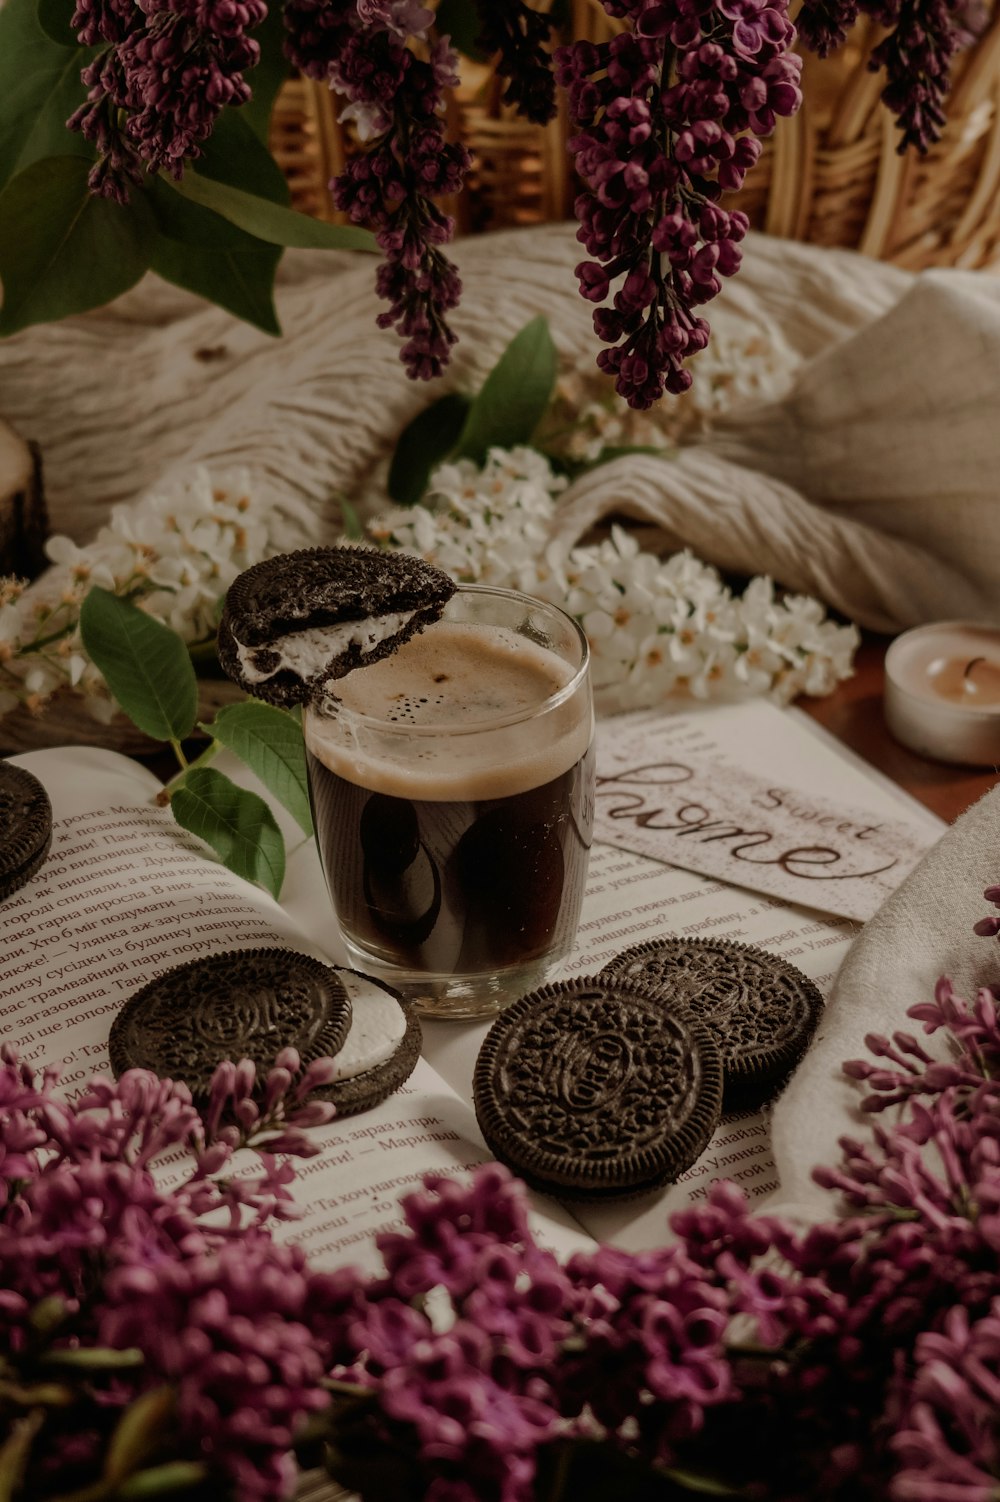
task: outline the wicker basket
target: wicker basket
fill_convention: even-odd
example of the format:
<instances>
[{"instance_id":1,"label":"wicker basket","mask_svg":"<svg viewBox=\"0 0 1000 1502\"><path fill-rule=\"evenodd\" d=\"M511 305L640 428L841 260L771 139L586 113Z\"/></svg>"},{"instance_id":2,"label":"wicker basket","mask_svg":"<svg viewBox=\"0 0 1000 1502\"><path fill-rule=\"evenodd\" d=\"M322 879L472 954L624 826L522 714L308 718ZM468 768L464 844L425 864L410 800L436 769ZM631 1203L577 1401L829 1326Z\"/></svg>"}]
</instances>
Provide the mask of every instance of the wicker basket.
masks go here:
<instances>
[{"instance_id":1,"label":"wicker basket","mask_svg":"<svg viewBox=\"0 0 1000 1502\"><path fill-rule=\"evenodd\" d=\"M926 156L897 154L898 131L879 101L882 78L867 71L865 60L877 31L871 22L860 23L841 52L823 61L804 53L805 103L795 119L781 121L738 200L756 228L817 244L854 248L914 270L933 265L982 266L1000 260L1000 8L977 43L957 59L944 137ZM491 68L467 65L451 105L451 131L474 151L475 163L465 192L451 208L463 233L570 217L577 187L565 149L568 125L564 112L544 128L523 121L500 103L500 85ZM325 88L296 78L284 87L275 113L271 147L287 172L296 205L323 218L337 219L326 184L357 146L337 123L338 106ZM572 0L572 36L603 40L616 28L597 0Z\"/></svg>"}]
</instances>

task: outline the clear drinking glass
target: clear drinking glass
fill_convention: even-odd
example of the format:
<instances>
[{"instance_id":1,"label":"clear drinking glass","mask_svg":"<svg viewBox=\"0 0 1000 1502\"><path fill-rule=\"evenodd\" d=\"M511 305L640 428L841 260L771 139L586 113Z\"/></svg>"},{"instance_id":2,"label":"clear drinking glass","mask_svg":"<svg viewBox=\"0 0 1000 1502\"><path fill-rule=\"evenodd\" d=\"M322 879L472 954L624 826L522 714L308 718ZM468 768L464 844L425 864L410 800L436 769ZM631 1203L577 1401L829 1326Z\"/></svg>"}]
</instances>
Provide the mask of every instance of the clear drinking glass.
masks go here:
<instances>
[{"instance_id":1,"label":"clear drinking glass","mask_svg":"<svg viewBox=\"0 0 1000 1502\"><path fill-rule=\"evenodd\" d=\"M441 619L381 662L356 671L337 683L337 699L326 712L307 711L303 721L316 836L331 899L352 963L397 987L425 1013L449 1018L492 1013L538 983L572 945L583 899L592 829L594 793L593 711L587 641L578 624L557 607L510 590L465 585L454 594Z\"/></svg>"}]
</instances>

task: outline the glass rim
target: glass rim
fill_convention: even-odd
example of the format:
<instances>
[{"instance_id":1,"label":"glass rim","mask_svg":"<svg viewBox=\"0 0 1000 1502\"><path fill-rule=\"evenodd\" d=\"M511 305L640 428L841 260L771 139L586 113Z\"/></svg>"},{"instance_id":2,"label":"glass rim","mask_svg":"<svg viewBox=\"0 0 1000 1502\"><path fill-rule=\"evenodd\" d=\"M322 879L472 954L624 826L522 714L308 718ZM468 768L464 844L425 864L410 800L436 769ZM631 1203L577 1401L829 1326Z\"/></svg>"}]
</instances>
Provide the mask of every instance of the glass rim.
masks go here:
<instances>
[{"instance_id":1,"label":"glass rim","mask_svg":"<svg viewBox=\"0 0 1000 1502\"><path fill-rule=\"evenodd\" d=\"M303 713L303 728L310 718L335 724L344 721L388 735L424 739L437 739L443 736L479 735L529 721L566 703L577 693L589 670L591 653L587 636L579 622L560 606L521 591L497 586L473 584L459 584L447 605L460 595L483 596L520 602L528 609L550 611L568 624L580 647L580 661L569 680L556 691L529 708L473 722L438 724L433 726L408 724L380 718L346 706L331 693L332 713L326 713L312 706L306 706ZM353 672L363 672L365 668L359 667Z\"/></svg>"}]
</instances>

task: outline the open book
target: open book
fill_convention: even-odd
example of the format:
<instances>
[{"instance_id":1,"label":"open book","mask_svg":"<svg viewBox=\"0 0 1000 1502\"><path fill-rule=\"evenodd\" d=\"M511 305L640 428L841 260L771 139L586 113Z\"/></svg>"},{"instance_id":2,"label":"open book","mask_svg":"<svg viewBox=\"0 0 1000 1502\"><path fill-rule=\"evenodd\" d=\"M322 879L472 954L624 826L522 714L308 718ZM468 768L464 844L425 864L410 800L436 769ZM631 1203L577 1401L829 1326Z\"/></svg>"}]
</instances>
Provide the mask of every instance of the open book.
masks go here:
<instances>
[{"instance_id":1,"label":"open book","mask_svg":"<svg viewBox=\"0 0 1000 1502\"><path fill-rule=\"evenodd\" d=\"M200 956L228 949L283 945L343 964L312 841L291 853L282 905L222 867L154 801L160 784L142 766L112 752L68 747L13 758L44 782L54 807L52 852L33 880L0 905L0 1036L34 1066L60 1062L65 1089L77 1092L94 1072L108 1070L107 1040L111 1019L122 1003L158 972ZM301 1242L317 1265L379 1265L373 1235L399 1223L398 1198L429 1172L461 1173L489 1157L471 1109L471 1070L488 1022L425 1024L425 1054L404 1088L377 1107L322 1129L323 1153L298 1165L298 1194L304 1217L281 1231ZM789 958L826 990L857 925L848 920L782 902L611 844L595 843L578 943L563 973L592 974L615 953L643 939L667 933L704 934L756 944ZM546 1244L565 1252L597 1238L637 1250L664 1242L670 1212L703 1195L714 1178L733 1178L758 1200L777 1190L766 1112L725 1119L699 1161L670 1189L619 1203L564 1206L534 1195L536 1233ZM784 756L793 759L787 736L805 737L812 771L827 797L844 790L870 812L906 816L901 802L790 717L782 715ZM937 820L913 813L911 826L927 844L936 834ZM234 762L226 770L262 791Z\"/></svg>"}]
</instances>

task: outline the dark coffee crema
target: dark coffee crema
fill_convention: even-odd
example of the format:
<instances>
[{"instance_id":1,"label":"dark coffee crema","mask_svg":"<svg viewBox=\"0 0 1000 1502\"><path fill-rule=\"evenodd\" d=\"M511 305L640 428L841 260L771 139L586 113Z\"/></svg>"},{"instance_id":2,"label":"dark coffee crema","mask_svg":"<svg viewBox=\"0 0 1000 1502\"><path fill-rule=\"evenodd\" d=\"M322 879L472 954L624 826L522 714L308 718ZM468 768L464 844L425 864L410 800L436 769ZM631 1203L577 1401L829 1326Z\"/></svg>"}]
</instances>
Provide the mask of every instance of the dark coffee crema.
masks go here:
<instances>
[{"instance_id":1,"label":"dark coffee crema","mask_svg":"<svg viewBox=\"0 0 1000 1502\"><path fill-rule=\"evenodd\" d=\"M329 888L346 939L381 962L443 975L515 968L572 942L582 901L592 823L592 713L589 692L574 692L572 669L556 653L505 628L443 620L379 663L350 675L337 687L342 707L330 717L307 712L304 725L316 834Z\"/></svg>"}]
</instances>

